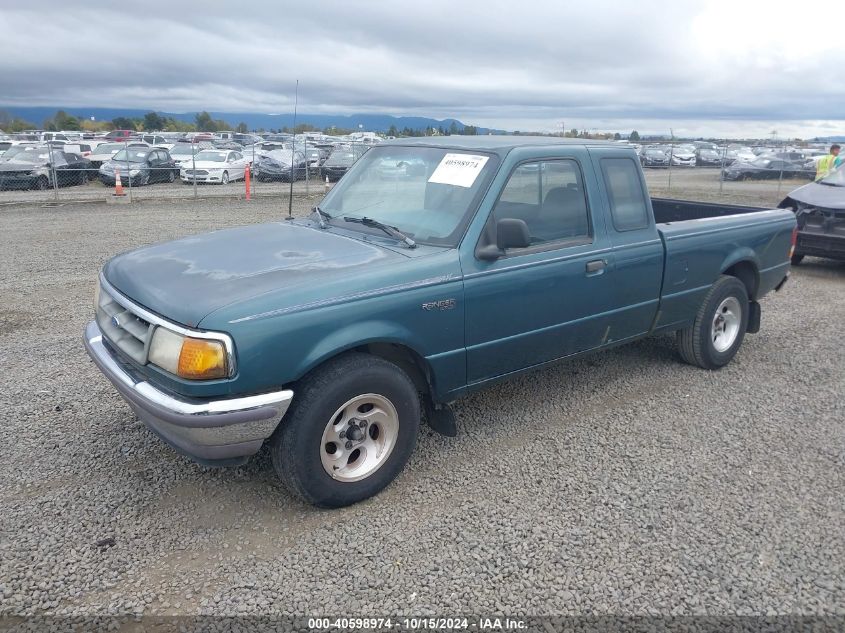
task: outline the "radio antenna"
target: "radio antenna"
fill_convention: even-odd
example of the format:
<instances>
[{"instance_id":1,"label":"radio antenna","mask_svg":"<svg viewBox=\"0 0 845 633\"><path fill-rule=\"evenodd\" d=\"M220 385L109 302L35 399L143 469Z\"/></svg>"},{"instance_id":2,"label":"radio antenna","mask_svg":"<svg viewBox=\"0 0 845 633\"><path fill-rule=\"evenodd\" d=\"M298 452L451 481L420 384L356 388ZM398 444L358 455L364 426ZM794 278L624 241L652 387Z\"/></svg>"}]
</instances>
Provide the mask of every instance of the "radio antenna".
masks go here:
<instances>
[{"instance_id":1,"label":"radio antenna","mask_svg":"<svg viewBox=\"0 0 845 633\"><path fill-rule=\"evenodd\" d=\"M295 99L293 125L293 133L291 155L291 164L290 185L289 202L288 215L287 220L293 220L292 211L292 207L293 185L295 177L295 147L296 127L298 98L298 79L296 80Z\"/></svg>"}]
</instances>

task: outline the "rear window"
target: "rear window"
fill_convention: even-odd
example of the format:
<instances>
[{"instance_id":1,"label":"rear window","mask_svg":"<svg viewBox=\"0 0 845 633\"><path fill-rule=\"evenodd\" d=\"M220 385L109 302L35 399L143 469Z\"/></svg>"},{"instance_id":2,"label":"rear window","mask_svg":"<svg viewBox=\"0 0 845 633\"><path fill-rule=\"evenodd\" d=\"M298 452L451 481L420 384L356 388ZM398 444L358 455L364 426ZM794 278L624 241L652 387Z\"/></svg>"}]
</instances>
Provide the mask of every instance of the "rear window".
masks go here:
<instances>
[{"instance_id":1,"label":"rear window","mask_svg":"<svg viewBox=\"0 0 845 633\"><path fill-rule=\"evenodd\" d=\"M647 207L638 169L632 160L625 158L608 158L601 161L602 169L611 209L611 214L614 226L617 231L628 231L646 228L649 224Z\"/></svg>"}]
</instances>

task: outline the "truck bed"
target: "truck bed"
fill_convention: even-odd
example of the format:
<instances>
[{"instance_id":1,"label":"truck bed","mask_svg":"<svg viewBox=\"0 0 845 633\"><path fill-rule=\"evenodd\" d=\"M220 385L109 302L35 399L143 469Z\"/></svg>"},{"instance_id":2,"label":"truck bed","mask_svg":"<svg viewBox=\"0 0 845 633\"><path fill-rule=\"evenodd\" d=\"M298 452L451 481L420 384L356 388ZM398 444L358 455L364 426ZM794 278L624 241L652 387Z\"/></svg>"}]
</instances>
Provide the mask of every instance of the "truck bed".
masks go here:
<instances>
[{"instance_id":1,"label":"truck bed","mask_svg":"<svg viewBox=\"0 0 845 633\"><path fill-rule=\"evenodd\" d=\"M698 220L708 218L738 215L757 212L766 210L765 208L717 203L696 202L683 200L660 198L651 198L655 220L658 224L688 220Z\"/></svg>"},{"instance_id":2,"label":"truck bed","mask_svg":"<svg viewBox=\"0 0 845 633\"><path fill-rule=\"evenodd\" d=\"M657 328L676 329L683 326L702 301L721 271L727 271L739 262L744 262L742 273L751 285L750 299L755 300L769 292L780 283L788 273L789 265L788 255L795 218L790 210L775 209L653 198L652 202L657 228L665 248L665 265L660 310L656 324Z\"/></svg>"}]
</instances>

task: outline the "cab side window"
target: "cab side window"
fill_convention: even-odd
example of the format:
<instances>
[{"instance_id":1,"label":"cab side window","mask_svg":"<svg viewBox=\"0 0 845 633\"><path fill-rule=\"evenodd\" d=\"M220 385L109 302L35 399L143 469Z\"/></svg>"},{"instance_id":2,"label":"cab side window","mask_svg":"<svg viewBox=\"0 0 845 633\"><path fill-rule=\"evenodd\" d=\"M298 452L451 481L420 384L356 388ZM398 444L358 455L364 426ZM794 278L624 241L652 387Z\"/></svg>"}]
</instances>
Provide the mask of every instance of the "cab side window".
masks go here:
<instances>
[{"instance_id":1,"label":"cab side window","mask_svg":"<svg viewBox=\"0 0 845 633\"><path fill-rule=\"evenodd\" d=\"M506 218L522 219L528 227L532 246L560 242L589 240L591 235L588 208L580 167L573 159L524 163L514 170L505 186L492 214L494 220Z\"/></svg>"},{"instance_id":2,"label":"cab side window","mask_svg":"<svg viewBox=\"0 0 845 633\"><path fill-rule=\"evenodd\" d=\"M604 180L610 203L610 209L614 227L618 231L627 231L645 228L649 226L649 217L642 185L638 168L632 160L627 158L606 158L601 160L601 164Z\"/></svg>"}]
</instances>

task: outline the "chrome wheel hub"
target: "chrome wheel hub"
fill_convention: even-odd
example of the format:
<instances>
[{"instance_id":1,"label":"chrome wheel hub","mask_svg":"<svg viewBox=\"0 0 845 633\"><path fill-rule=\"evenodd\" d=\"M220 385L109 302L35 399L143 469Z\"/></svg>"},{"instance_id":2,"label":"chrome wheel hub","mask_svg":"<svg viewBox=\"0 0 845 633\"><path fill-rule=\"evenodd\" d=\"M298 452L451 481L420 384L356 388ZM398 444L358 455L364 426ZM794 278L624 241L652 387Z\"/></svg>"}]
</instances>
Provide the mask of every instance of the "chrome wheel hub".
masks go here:
<instances>
[{"instance_id":1,"label":"chrome wheel hub","mask_svg":"<svg viewBox=\"0 0 845 633\"><path fill-rule=\"evenodd\" d=\"M398 414L392 403L385 397L375 394L364 394L351 399L338 408L327 424L322 435L320 450L321 462L325 471L335 480L347 482L359 481L373 474L386 462L396 444L399 428Z\"/></svg>"},{"instance_id":2,"label":"chrome wheel hub","mask_svg":"<svg viewBox=\"0 0 845 633\"><path fill-rule=\"evenodd\" d=\"M738 300L734 297L728 297L720 303L714 314L711 331L711 341L716 351L721 353L727 351L734 343L738 337L742 318L742 309Z\"/></svg>"}]
</instances>

